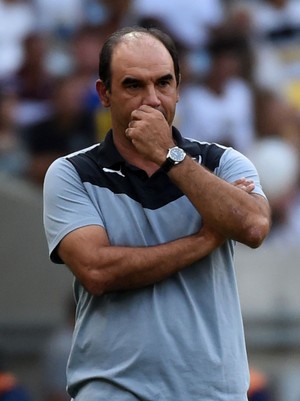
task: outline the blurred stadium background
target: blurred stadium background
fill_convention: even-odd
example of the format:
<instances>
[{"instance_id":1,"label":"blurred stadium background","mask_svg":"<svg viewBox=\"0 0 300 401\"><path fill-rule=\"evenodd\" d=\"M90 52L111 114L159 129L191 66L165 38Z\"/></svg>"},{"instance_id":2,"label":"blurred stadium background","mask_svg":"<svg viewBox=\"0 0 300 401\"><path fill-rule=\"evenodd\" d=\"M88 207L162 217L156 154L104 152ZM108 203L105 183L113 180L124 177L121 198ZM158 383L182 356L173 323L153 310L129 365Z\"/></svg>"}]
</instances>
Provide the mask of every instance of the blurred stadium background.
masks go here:
<instances>
[{"instance_id":1,"label":"blurred stadium background","mask_svg":"<svg viewBox=\"0 0 300 401\"><path fill-rule=\"evenodd\" d=\"M94 87L97 76L98 53L106 36L119 27L134 23L159 26L171 33L178 45L182 62L182 96L175 123L188 136L233 146L247 154L255 163L272 206L274 222L270 238L260 249L252 250L237 244L236 267L250 366L263 374L270 393L269 401L300 401L300 169L300 0L35 0L0 0L0 350L6 362L6 368L14 372L36 401L67 401L50 394L55 385L47 365L49 340L67 325L69 300L72 295L72 276L65 267L50 264L42 221L42 185L45 172L52 160L59 156L102 139L109 126L109 117L98 101ZM65 344L61 339L62 355Z\"/></svg>"}]
</instances>

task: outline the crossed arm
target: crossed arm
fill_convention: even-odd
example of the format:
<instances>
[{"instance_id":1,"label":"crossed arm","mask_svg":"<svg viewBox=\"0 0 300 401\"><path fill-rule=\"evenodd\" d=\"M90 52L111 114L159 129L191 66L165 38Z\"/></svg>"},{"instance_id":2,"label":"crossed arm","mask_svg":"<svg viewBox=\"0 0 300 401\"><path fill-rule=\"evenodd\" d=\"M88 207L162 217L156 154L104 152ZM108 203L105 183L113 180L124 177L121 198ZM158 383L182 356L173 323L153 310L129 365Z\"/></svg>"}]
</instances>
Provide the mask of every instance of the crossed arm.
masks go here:
<instances>
[{"instance_id":1,"label":"crossed arm","mask_svg":"<svg viewBox=\"0 0 300 401\"><path fill-rule=\"evenodd\" d=\"M89 292L95 295L100 295L107 292L140 288L161 281L207 255L224 241L223 238L204 226L197 234L186 237L164 244L148 247L128 247L110 246L105 230L99 226L88 226L74 231L67 235L61 242L58 253L64 262Z\"/></svg>"},{"instance_id":2,"label":"crossed arm","mask_svg":"<svg viewBox=\"0 0 300 401\"><path fill-rule=\"evenodd\" d=\"M219 246L228 238L234 239L254 248L259 246L269 231L270 225L270 212L268 203L262 196L251 194L254 187L253 183L243 179L239 180L232 185L220 179L195 162L188 156L184 161L177 166L173 167L168 174L170 178L182 191L194 205L203 218L204 224L198 233L194 235L156 246L148 247L128 247L110 246L106 231L101 226L90 226L78 229L65 236L59 245L58 252L60 257L89 292L95 295L100 295L107 292L140 288L162 280L185 268L194 262L206 256ZM167 148L174 145L169 128L161 118L160 112L146 107L145 112L133 116L134 123L126 133L138 153L151 162L161 165L165 159Z\"/></svg>"},{"instance_id":3,"label":"crossed arm","mask_svg":"<svg viewBox=\"0 0 300 401\"><path fill-rule=\"evenodd\" d=\"M108 292L140 288L160 281L172 275L188 266L194 262L205 257L224 242L225 237L205 223L198 233L164 244L148 247L128 247L110 246L106 232L101 226L87 226L71 232L61 241L58 250L60 257L87 290L94 295L100 295ZM242 179L236 182L235 185L239 191L249 194L253 188L253 183Z\"/></svg>"}]
</instances>

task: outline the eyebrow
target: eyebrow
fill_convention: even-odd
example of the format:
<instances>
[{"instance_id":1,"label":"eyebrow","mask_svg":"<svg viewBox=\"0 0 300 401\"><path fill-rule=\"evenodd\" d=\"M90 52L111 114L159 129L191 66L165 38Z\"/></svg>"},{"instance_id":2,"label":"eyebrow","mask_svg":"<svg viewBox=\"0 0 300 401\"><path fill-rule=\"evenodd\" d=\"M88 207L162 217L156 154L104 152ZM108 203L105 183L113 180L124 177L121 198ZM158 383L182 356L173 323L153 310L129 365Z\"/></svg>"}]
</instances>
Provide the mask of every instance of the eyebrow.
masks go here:
<instances>
[{"instance_id":1,"label":"eyebrow","mask_svg":"<svg viewBox=\"0 0 300 401\"><path fill-rule=\"evenodd\" d=\"M122 83L125 87L126 85L142 83L142 80L141 80L137 78L131 77L126 77L122 82ZM162 76L157 79L157 82L164 81L170 81L174 80L174 78L172 74L167 74L163 76Z\"/></svg>"},{"instance_id":2,"label":"eyebrow","mask_svg":"<svg viewBox=\"0 0 300 401\"><path fill-rule=\"evenodd\" d=\"M163 76L158 79L158 81L170 81L174 80L174 78L172 74L167 74Z\"/></svg>"},{"instance_id":3,"label":"eyebrow","mask_svg":"<svg viewBox=\"0 0 300 401\"><path fill-rule=\"evenodd\" d=\"M122 83L124 86L129 85L134 83L135 84L140 82L142 81L136 78L129 77L125 78L122 82Z\"/></svg>"}]
</instances>

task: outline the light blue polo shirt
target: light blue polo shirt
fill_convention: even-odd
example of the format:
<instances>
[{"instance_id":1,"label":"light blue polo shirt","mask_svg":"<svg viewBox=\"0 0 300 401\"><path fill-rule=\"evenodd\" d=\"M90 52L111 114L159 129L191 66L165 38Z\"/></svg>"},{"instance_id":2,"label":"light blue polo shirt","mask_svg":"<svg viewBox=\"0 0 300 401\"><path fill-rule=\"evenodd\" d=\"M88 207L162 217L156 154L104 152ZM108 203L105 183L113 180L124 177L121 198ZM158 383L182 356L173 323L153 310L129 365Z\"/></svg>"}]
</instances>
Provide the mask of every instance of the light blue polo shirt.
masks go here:
<instances>
[{"instance_id":1,"label":"light blue polo shirt","mask_svg":"<svg viewBox=\"0 0 300 401\"><path fill-rule=\"evenodd\" d=\"M208 256L159 283L136 290L115 292L99 296L91 296L75 278L74 290L77 303L76 322L67 372L69 394L78 401L246 401L249 377L242 320L233 263L234 253L234 241L228 241ZM99 225L105 228L112 246L150 246L164 243L197 232L201 225L201 217L191 203L171 181L165 173L160 170L149 178L145 172L128 164L117 151L113 142L112 132L108 132L103 143L57 160L51 166L46 175L44 191L44 222L51 260L61 263L56 252L57 246L65 235L78 228L89 225ZM255 168L247 158L231 148L182 138L174 127L173 134L177 143L192 157L219 177L231 183L242 176L255 181L255 192L264 196Z\"/></svg>"}]
</instances>

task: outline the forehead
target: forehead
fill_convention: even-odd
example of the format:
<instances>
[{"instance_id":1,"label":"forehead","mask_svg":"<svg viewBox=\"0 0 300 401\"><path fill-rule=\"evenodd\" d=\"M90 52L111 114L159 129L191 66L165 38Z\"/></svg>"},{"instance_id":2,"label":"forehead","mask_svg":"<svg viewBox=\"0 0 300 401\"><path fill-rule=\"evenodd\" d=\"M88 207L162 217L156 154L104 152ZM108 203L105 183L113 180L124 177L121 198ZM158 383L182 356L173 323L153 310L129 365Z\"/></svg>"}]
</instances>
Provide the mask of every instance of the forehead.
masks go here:
<instances>
[{"instance_id":1,"label":"forehead","mask_svg":"<svg viewBox=\"0 0 300 401\"><path fill-rule=\"evenodd\" d=\"M113 51L111 63L111 69L112 75L120 73L129 74L140 71L156 72L157 73L161 72L163 74L169 73L174 74L174 66L172 58L166 47L157 39L148 34L140 33L132 33L124 36L121 42L116 45Z\"/></svg>"}]
</instances>

